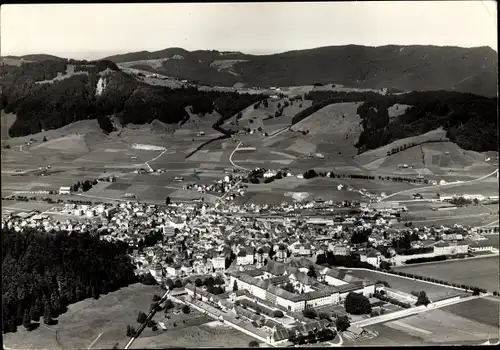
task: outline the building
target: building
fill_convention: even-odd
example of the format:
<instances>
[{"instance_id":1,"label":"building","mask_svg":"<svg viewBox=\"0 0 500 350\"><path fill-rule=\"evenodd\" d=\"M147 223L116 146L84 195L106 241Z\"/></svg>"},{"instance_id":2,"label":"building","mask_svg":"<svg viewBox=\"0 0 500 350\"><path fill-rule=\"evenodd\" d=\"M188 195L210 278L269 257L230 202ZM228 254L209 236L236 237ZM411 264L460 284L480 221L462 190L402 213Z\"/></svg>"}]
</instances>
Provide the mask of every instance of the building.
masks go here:
<instances>
[{"instance_id":1,"label":"building","mask_svg":"<svg viewBox=\"0 0 500 350\"><path fill-rule=\"evenodd\" d=\"M241 248L237 255L236 261L238 266L239 265L250 265L254 263L254 248L252 247Z\"/></svg>"},{"instance_id":2,"label":"building","mask_svg":"<svg viewBox=\"0 0 500 350\"><path fill-rule=\"evenodd\" d=\"M71 187L60 187L59 192L59 194L63 195L70 194L71 192Z\"/></svg>"},{"instance_id":3,"label":"building","mask_svg":"<svg viewBox=\"0 0 500 350\"><path fill-rule=\"evenodd\" d=\"M438 256L441 255L457 255L468 254L469 249L469 245L465 243L449 242L440 242L435 245L434 246L434 255Z\"/></svg>"},{"instance_id":4,"label":"building","mask_svg":"<svg viewBox=\"0 0 500 350\"><path fill-rule=\"evenodd\" d=\"M372 295L375 291L375 283L361 280L342 271L330 269L317 265L313 265L319 276L327 275L329 281L335 282L327 285L321 283L317 280L308 276L304 271L309 269L312 264L308 259L295 260L293 266L271 261L261 269L250 272L244 271L234 271L229 273L231 286L237 283L239 290L245 290L254 296L294 312L306 309L338 304L344 300L348 293L353 292L361 293L366 296ZM279 287L287 283L292 283L297 289L301 289L302 293L292 293Z\"/></svg>"},{"instance_id":5,"label":"building","mask_svg":"<svg viewBox=\"0 0 500 350\"><path fill-rule=\"evenodd\" d=\"M225 269L225 258L222 256L217 256L219 257L212 258L211 261L215 272L223 272Z\"/></svg>"}]
</instances>

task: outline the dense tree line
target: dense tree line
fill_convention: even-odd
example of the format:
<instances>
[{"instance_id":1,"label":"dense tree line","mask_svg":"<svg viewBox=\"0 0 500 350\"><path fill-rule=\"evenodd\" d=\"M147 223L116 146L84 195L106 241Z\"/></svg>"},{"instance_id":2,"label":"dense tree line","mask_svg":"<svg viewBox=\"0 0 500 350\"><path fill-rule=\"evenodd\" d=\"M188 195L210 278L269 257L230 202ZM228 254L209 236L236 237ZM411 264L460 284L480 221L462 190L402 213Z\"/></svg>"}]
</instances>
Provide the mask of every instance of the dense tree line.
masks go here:
<instances>
[{"instance_id":1,"label":"dense tree line","mask_svg":"<svg viewBox=\"0 0 500 350\"><path fill-rule=\"evenodd\" d=\"M134 269L127 254L130 250L128 244L101 241L87 233L40 233L32 229L17 232L7 229L2 229L2 312L4 332L12 332L21 324L28 328L32 327L32 321L38 322L42 316L45 323L52 324L52 319L64 312L69 304L91 297L98 298L101 294L111 292L136 281Z\"/></svg>"},{"instance_id":2,"label":"dense tree line","mask_svg":"<svg viewBox=\"0 0 500 350\"><path fill-rule=\"evenodd\" d=\"M445 255L438 255L440 256L428 257L423 257L419 258L409 259L405 261L405 264L409 264L420 263L436 261L442 261L447 260L447 256Z\"/></svg>"},{"instance_id":3,"label":"dense tree line","mask_svg":"<svg viewBox=\"0 0 500 350\"><path fill-rule=\"evenodd\" d=\"M318 254L316 262L318 265L329 266L338 266L359 268L374 269L374 266L366 262L362 262L357 256L347 255L346 256L342 255L335 255L330 251L325 254Z\"/></svg>"},{"instance_id":4,"label":"dense tree line","mask_svg":"<svg viewBox=\"0 0 500 350\"><path fill-rule=\"evenodd\" d=\"M366 101L358 108L358 114L362 118L363 128L357 146L360 153L370 149L374 149L400 139L419 135L442 127L447 131L446 136L461 147L469 150L482 151L497 150L497 139L498 135L497 122L497 98L491 98L465 93L441 91L435 91L419 92L415 91L406 94L396 95L377 96ZM389 121L387 108L397 103L411 105L403 114Z\"/></svg>"}]
</instances>

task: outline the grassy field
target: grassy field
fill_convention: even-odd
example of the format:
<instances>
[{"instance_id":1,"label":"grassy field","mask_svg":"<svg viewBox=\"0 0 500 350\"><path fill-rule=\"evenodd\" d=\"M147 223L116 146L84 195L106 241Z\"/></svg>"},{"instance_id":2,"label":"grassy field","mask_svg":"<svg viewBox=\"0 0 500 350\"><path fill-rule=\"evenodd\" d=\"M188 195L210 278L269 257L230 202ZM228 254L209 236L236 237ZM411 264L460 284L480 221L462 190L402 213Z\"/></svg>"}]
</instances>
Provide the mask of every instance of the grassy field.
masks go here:
<instances>
[{"instance_id":1,"label":"grassy field","mask_svg":"<svg viewBox=\"0 0 500 350\"><path fill-rule=\"evenodd\" d=\"M419 338L426 344L459 344L463 342L477 342L476 344L486 341L490 336L492 340L499 337L499 331L498 326L491 326L439 309L425 312L402 319L385 323L384 325L394 329Z\"/></svg>"},{"instance_id":2,"label":"grassy field","mask_svg":"<svg viewBox=\"0 0 500 350\"><path fill-rule=\"evenodd\" d=\"M103 296L98 299L87 299L69 306L67 312L58 318L58 324L54 326L46 326L42 324L38 329L28 332L22 327L18 327L18 332L4 334L4 346L17 349L86 349L96 340L92 348L99 349L112 348L117 342L122 349L129 339L125 334L127 325L137 326L137 316L140 311L148 312L154 294L163 295L164 291L158 286L147 286L140 284L134 284Z\"/></svg>"},{"instance_id":3,"label":"grassy field","mask_svg":"<svg viewBox=\"0 0 500 350\"><path fill-rule=\"evenodd\" d=\"M444 286L427 283L423 281L415 280L404 278L394 275L383 274L375 271L359 270L345 270L349 273L360 278L366 278L374 282L380 280L388 282L391 288L407 293L411 293L413 291L425 291L431 300L437 300L454 296L468 294L458 290Z\"/></svg>"},{"instance_id":4,"label":"grassy field","mask_svg":"<svg viewBox=\"0 0 500 350\"><path fill-rule=\"evenodd\" d=\"M187 327L182 329L167 331L160 335L152 337L141 337L134 342L131 347L135 349L156 348L194 347L222 347L226 348L239 347L247 347L249 342L256 339L217 321L214 321L203 325Z\"/></svg>"},{"instance_id":5,"label":"grassy field","mask_svg":"<svg viewBox=\"0 0 500 350\"><path fill-rule=\"evenodd\" d=\"M500 328L500 297L484 297L486 298L476 299L444 307L442 310L450 312L459 316L473 320L480 323Z\"/></svg>"},{"instance_id":6,"label":"grassy field","mask_svg":"<svg viewBox=\"0 0 500 350\"><path fill-rule=\"evenodd\" d=\"M364 165L368 164L380 158L387 158L387 152L394 148L399 147L403 145L411 142L416 143L420 143L432 141L436 141L447 140L445 130L441 129L436 129L438 130L431 131L422 135L403 139L399 140L373 150L370 150L359 155L355 157L357 162ZM397 163L401 157L399 152L388 157L398 158ZM405 163L404 157L400 163Z\"/></svg>"},{"instance_id":7,"label":"grassy field","mask_svg":"<svg viewBox=\"0 0 500 350\"><path fill-rule=\"evenodd\" d=\"M451 282L476 286L492 291L499 289L499 256L487 257L476 259L471 259L450 261L432 264L427 264L416 266L409 266L394 268L395 271L402 271L419 275L437 278Z\"/></svg>"}]
</instances>

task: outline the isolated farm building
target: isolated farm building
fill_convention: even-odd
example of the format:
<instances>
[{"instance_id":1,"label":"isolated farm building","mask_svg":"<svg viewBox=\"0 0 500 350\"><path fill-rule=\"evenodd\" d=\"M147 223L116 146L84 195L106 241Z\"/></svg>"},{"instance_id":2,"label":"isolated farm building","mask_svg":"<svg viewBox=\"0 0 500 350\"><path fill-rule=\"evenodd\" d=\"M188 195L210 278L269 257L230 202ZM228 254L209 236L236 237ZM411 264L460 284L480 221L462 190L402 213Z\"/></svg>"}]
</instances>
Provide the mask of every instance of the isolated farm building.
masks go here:
<instances>
[{"instance_id":1,"label":"isolated farm building","mask_svg":"<svg viewBox=\"0 0 500 350\"><path fill-rule=\"evenodd\" d=\"M71 192L71 187L67 186L62 186L64 187L60 187L59 192L59 194L70 194Z\"/></svg>"}]
</instances>

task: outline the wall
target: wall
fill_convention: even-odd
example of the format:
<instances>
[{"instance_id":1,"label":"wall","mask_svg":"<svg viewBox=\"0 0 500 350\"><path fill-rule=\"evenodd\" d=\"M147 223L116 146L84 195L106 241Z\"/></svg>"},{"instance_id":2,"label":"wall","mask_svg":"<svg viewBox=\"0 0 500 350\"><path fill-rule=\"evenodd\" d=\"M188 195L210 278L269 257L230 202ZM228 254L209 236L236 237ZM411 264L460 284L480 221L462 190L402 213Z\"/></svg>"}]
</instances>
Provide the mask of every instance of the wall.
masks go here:
<instances>
[{"instance_id":1,"label":"wall","mask_svg":"<svg viewBox=\"0 0 500 350\"><path fill-rule=\"evenodd\" d=\"M327 275L325 275L325 283L326 281L329 285L336 286L344 285L348 284L348 283L342 280L338 279L335 278Z\"/></svg>"}]
</instances>

